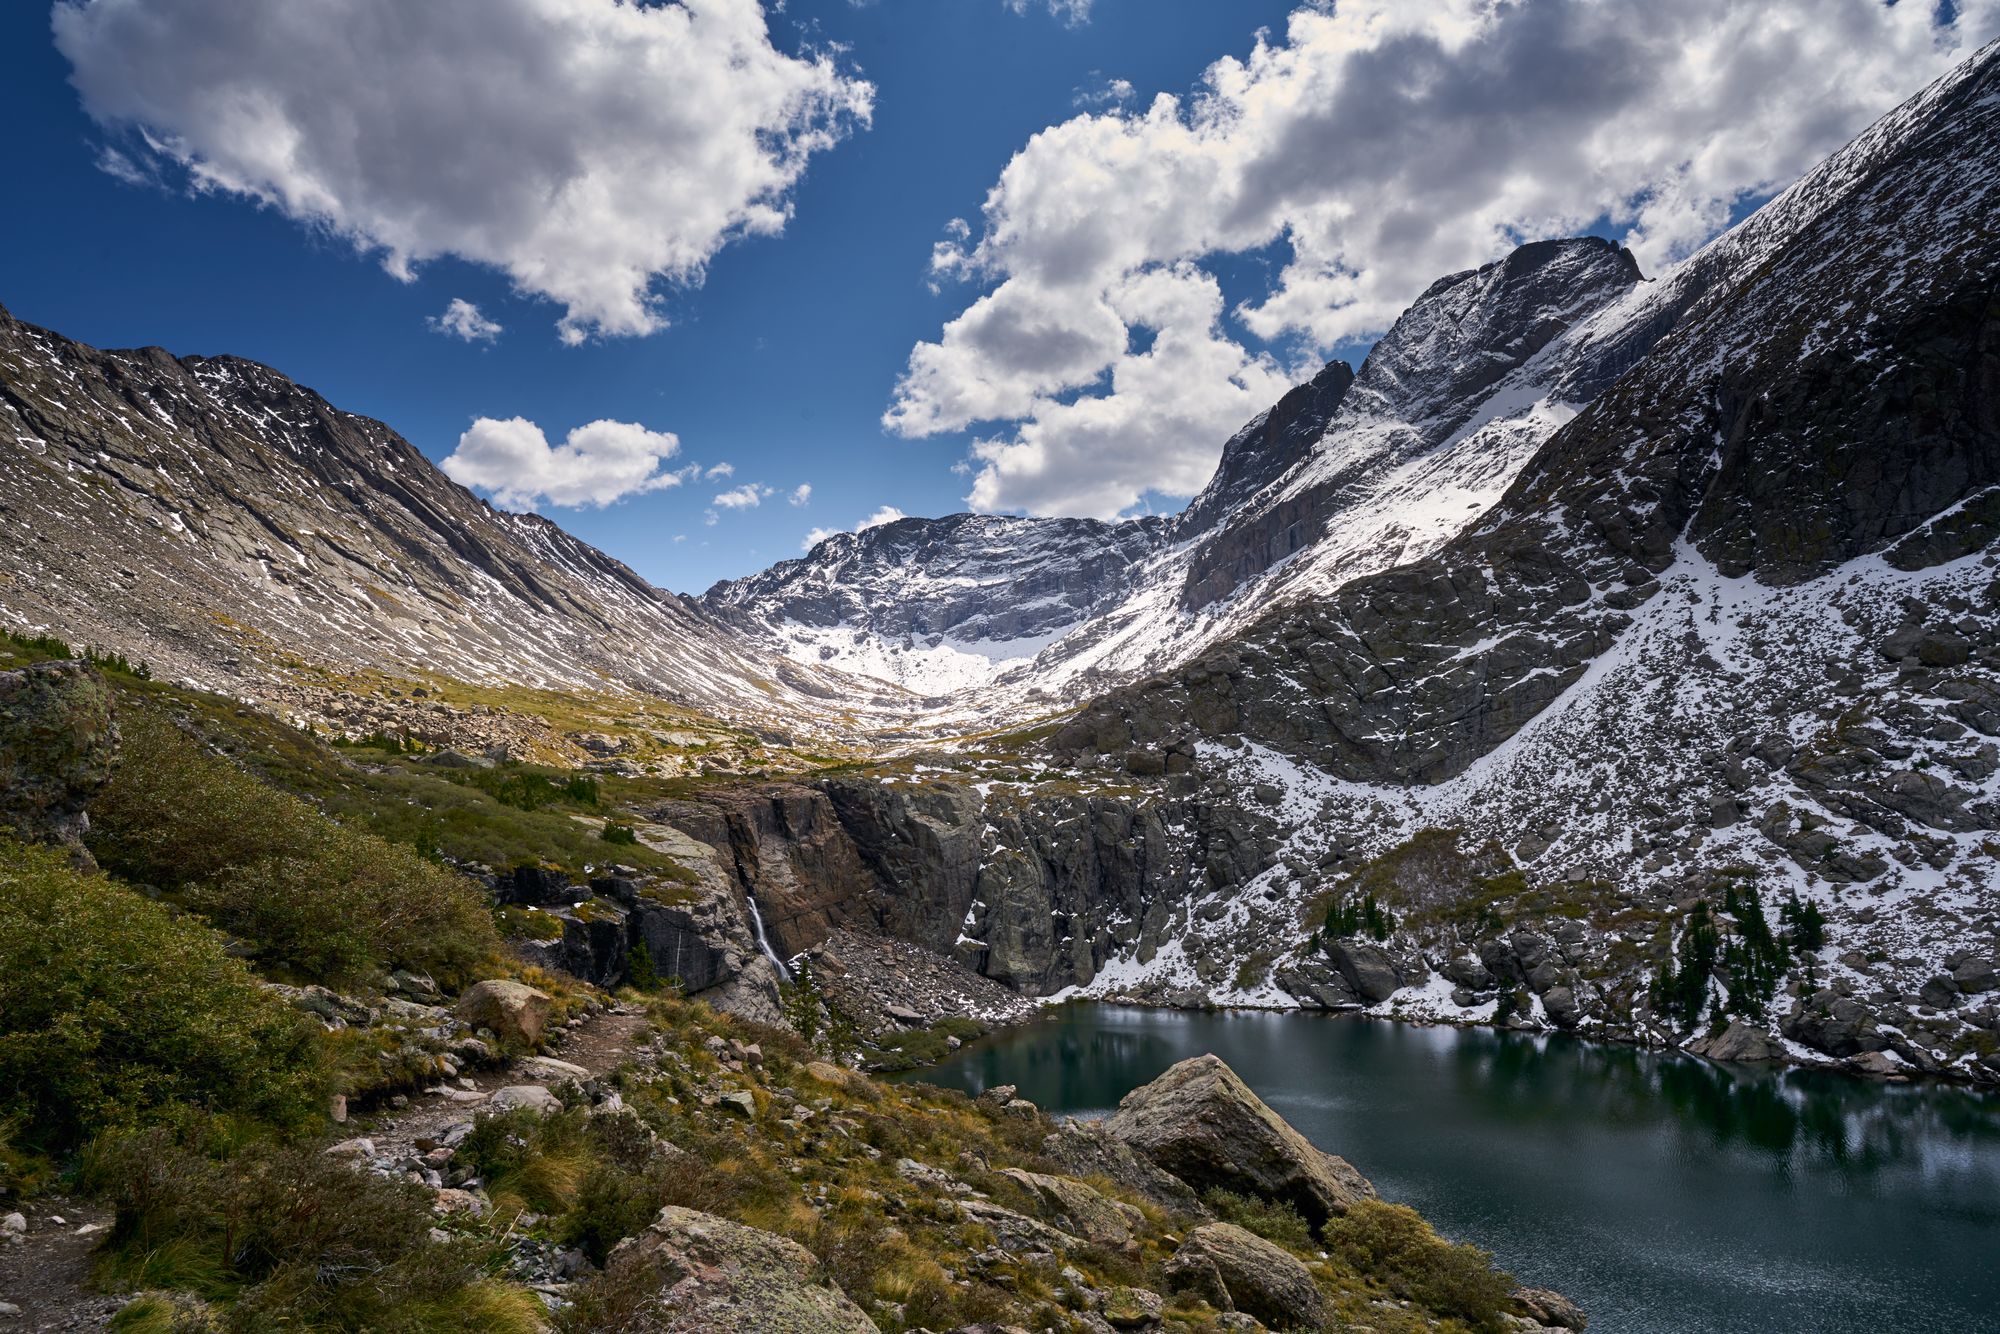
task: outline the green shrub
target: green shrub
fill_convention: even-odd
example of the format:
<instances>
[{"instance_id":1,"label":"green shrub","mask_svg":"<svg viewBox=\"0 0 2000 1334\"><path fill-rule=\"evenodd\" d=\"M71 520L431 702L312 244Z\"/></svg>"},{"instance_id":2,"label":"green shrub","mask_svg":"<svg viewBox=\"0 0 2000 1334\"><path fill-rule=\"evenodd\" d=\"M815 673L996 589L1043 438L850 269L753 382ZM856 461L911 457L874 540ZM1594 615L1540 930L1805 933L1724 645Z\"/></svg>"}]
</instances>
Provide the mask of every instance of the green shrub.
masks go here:
<instances>
[{"instance_id":1,"label":"green shrub","mask_svg":"<svg viewBox=\"0 0 2000 1334\"><path fill-rule=\"evenodd\" d=\"M253 958L266 968L336 984L398 966L430 974L449 987L467 979L482 958L498 949L498 937L481 895L469 881L406 848L332 822L303 800L275 791L202 746L151 709L132 709L121 720L124 744L121 762L93 807L92 849L107 867L128 879L166 890L218 927L244 939Z\"/></svg>"},{"instance_id":2,"label":"green shrub","mask_svg":"<svg viewBox=\"0 0 2000 1334\"><path fill-rule=\"evenodd\" d=\"M1232 1223L1267 1239L1299 1251L1311 1251L1317 1248L1310 1226L1291 1204L1281 1201L1266 1201L1215 1188L1203 1194L1203 1202L1222 1221Z\"/></svg>"},{"instance_id":3,"label":"green shrub","mask_svg":"<svg viewBox=\"0 0 2000 1334\"><path fill-rule=\"evenodd\" d=\"M1323 1231L1329 1249L1356 1270L1385 1284L1392 1293L1439 1315L1456 1317L1477 1330L1500 1330L1514 1280L1493 1268L1489 1254L1472 1246L1452 1244L1437 1235L1415 1211L1405 1206L1364 1199L1350 1206L1346 1214L1329 1219Z\"/></svg>"},{"instance_id":4,"label":"green shrub","mask_svg":"<svg viewBox=\"0 0 2000 1334\"><path fill-rule=\"evenodd\" d=\"M207 1300L228 1303L221 1322L229 1331L371 1329L450 1334L495 1331L524 1334L539 1327L539 1309L528 1293L487 1280L488 1248L474 1241L433 1242L428 1190L361 1172L310 1147L183 1143L156 1130L103 1142L91 1153L84 1179L111 1199L117 1216L102 1253L100 1276L113 1284L185 1290Z\"/></svg>"},{"instance_id":5,"label":"green shrub","mask_svg":"<svg viewBox=\"0 0 2000 1334\"><path fill-rule=\"evenodd\" d=\"M314 1024L262 988L213 931L102 876L77 873L62 853L0 838L0 1121L19 1119L22 1141L44 1149L68 1147L107 1127L142 1123L182 1105L297 1124L322 1105L324 1085Z\"/></svg>"},{"instance_id":6,"label":"green shrub","mask_svg":"<svg viewBox=\"0 0 2000 1334\"><path fill-rule=\"evenodd\" d=\"M632 827L607 820L600 832L600 838L603 842L617 845L632 846L638 843L637 833Z\"/></svg>"}]
</instances>

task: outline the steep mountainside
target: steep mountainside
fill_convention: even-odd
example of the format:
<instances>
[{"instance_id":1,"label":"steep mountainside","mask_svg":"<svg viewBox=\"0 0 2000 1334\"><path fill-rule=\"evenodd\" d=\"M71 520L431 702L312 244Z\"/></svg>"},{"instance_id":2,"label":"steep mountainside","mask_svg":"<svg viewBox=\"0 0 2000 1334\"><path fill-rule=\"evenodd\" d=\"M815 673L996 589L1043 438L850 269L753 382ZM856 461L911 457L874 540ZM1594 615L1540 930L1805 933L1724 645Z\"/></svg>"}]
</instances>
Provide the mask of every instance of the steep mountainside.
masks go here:
<instances>
[{"instance_id":1,"label":"steep mountainside","mask_svg":"<svg viewBox=\"0 0 2000 1334\"><path fill-rule=\"evenodd\" d=\"M1995 1070L1994 959L2000 944L2000 477L2000 47L1993 47L1912 101L1680 270L1582 331L1630 369L1535 451L1500 503L1435 553L1283 609L1177 670L1113 693L1063 728L1055 752L1124 773L1191 771L1203 790L1248 791L1275 823L1267 864L1159 948L1112 958L1097 986L1230 991L1222 972L1297 925L1298 908L1323 890L1371 887L1422 925L1387 944L1300 950L1275 961L1268 994L1392 1005L1462 1019L1517 982L1537 1020L1665 1035L1673 1024L1632 989L1694 901L1746 881L1820 909L1833 944L1805 968L1803 990L1772 1017L1795 1048L1901 1067Z\"/></svg>"},{"instance_id":2,"label":"steep mountainside","mask_svg":"<svg viewBox=\"0 0 2000 1334\"><path fill-rule=\"evenodd\" d=\"M466 681L646 693L745 722L782 714L836 720L878 706L908 707L897 691L772 658L694 603L658 589L540 516L497 511L455 484L384 424L343 412L275 371L238 358L174 357L157 348L99 352L0 313L0 507L11 539L0 552L0 616L16 628L52 627L69 638L120 651L176 677L283 704L305 668L324 671L432 672Z\"/></svg>"}]
</instances>

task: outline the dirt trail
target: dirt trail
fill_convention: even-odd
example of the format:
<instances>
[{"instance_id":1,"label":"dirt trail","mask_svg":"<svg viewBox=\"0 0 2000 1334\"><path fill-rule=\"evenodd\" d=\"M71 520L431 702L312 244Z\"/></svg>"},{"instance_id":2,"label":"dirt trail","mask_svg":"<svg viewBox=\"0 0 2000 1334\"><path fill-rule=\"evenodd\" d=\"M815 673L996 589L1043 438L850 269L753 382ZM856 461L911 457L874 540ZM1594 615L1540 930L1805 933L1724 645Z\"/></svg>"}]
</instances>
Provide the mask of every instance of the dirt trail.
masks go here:
<instances>
[{"instance_id":1,"label":"dirt trail","mask_svg":"<svg viewBox=\"0 0 2000 1334\"><path fill-rule=\"evenodd\" d=\"M424 1140L434 1140L455 1123L470 1121L480 1112L493 1092L504 1087L524 1085L554 1086L574 1077L549 1066L542 1066L532 1057L505 1068L479 1071L470 1076L473 1089L413 1095L409 1108L356 1118L345 1133L370 1139L378 1156L386 1156ZM574 1028L566 1029L545 1054L557 1061L582 1068L592 1076L605 1075L627 1060L650 1024L642 1007L620 1006L585 1019Z\"/></svg>"},{"instance_id":2,"label":"dirt trail","mask_svg":"<svg viewBox=\"0 0 2000 1334\"><path fill-rule=\"evenodd\" d=\"M71 1199L50 1197L19 1208L29 1223L25 1239L17 1243L0 1240L0 1330L0 1334L72 1334L102 1330L127 1298L95 1292L87 1286L91 1252L113 1219L104 1207ZM455 1123L472 1120L495 1089L524 1084L554 1085L569 1075L529 1059L509 1068L481 1071L472 1076L473 1088L453 1096L417 1094L407 1109L356 1118L342 1133L371 1138L380 1154L406 1149L420 1139L436 1138ZM628 1059L649 1026L643 1008L618 1006L564 1031L549 1053L555 1060L582 1068L594 1077L606 1074ZM0 1204L0 1217L16 1207Z\"/></svg>"},{"instance_id":3,"label":"dirt trail","mask_svg":"<svg viewBox=\"0 0 2000 1334\"><path fill-rule=\"evenodd\" d=\"M33 1331L37 1334L105 1329L111 1315L124 1303L122 1298L105 1296L86 1289L90 1255L111 1220L108 1210L68 1198L46 1197L19 1208L29 1226L22 1242L0 1242L0 1303L19 1309L17 1313L0 1313L0 1332ZM0 1213L13 1212L16 1205L0 1206Z\"/></svg>"}]
</instances>

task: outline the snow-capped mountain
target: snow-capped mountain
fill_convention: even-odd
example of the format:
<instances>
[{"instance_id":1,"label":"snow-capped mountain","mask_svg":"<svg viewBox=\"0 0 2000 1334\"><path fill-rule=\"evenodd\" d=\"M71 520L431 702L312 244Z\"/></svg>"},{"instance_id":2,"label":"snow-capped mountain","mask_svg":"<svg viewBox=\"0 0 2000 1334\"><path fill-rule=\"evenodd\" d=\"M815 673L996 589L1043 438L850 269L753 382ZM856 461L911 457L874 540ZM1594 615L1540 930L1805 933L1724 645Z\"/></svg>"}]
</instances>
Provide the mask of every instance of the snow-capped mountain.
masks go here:
<instances>
[{"instance_id":1,"label":"snow-capped mountain","mask_svg":"<svg viewBox=\"0 0 2000 1334\"><path fill-rule=\"evenodd\" d=\"M755 576L717 584L703 600L750 632L776 639L791 660L829 665L895 682L925 696L942 697L984 683L998 670L1026 661L1121 601L1148 557L1160 547L1167 525L1158 519L1116 524L1087 520L960 514L938 519L907 519L822 539L803 559L784 561Z\"/></svg>"},{"instance_id":2,"label":"snow-capped mountain","mask_svg":"<svg viewBox=\"0 0 2000 1334\"><path fill-rule=\"evenodd\" d=\"M1495 502L1532 451L1631 358L1629 348L1610 349L1590 320L1626 301L1642 281L1630 254L1599 238L1531 243L1493 264L1438 280L1380 341L1358 374L1336 361L1231 437L1212 482L1180 515L1121 523L967 516L911 521L823 542L804 558L710 590L704 601L754 613L745 627L794 660L879 675L940 699L940 718L965 724L1020 708L1071 705L1104 688L1172 666L1249 623L1274 602L1320 593L1347 578L1428 554ZM1042 607L1030 633L993 632L992 612L997 607Z\"/></svg>"},{"instance_id":3,"label":"snow-capped mountain","mask_svg":"<svg viewBox=\"0 0 2000 1334\"><path fill-rule=\"evenodd\" d=\"M1226 891L1227 912L1190 914L1171 943L1103 970L1111 989L1229 991L1215 980L1263 942L1289 930L1327 875L1445 833L1456 847L1407 892L1457 904L1486 878L1519 872L1519 886L1576 885L1566 915L1590 920L1546 971L1491 939L1440 979L1407 957L1385 986L1422 986L1413 1013L1466 1019L1510 978L1526 979L1550 1022L1652 1033L1632 961L1658 959L1652 933L1676 905L1745 881L1819 907L1841 947L1814 961L1829 989L1800 999L1783 1023L1795 1055L1880 1056L1878 1073L1985 1061L1995 1009L1961 1001L1960 973L1983 993L2000 929L2000 229L2000 44L1917 96L1689 263L1575 326L1554 398L1597 358L1621 374L1536 447L1498 503L1429 554L1284 605L1170 673L1109 693L1062 727L1051 750L1071 762L1134 775L1193 773L1215 793L1253 791L1279 830L1257 876ZM1272 984L1288 996L1356 996L1318 953L1302 950ZM1432 969L1467 942L1428 940Z\"/></svg>"}]
</instances>

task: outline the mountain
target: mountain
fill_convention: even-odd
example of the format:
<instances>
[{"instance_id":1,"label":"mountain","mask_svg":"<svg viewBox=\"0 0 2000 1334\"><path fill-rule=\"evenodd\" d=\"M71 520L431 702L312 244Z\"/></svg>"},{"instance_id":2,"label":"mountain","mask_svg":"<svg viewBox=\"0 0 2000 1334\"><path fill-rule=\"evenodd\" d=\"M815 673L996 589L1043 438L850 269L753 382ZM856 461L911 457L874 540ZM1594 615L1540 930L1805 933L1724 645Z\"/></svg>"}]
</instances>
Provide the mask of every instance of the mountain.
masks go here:
<instances>
[{"instance_id":1,"label":"mountain","mask_svg":"<svg viewBox=\"0 0 2000 1334\"><path fill-rule=\"evenodd\" d=\"M943 696L984 682L998 667L1027 660L1117 603L1147 558L1161 546L1168 524L1158 518L1118 524L1081 519L960 514L938 519L907 519L822 539L803 559L784 561L759 574L718 584L704 596L705 606L729 614L747 633L768 635L793 661L821 661L897 683L925 696Z\"/></svg>"},{"instance_id":2,"label":"mountain","mask_svg":"<svg viewBox=\"0 0 2000 1334\"><path fill-rule=\"evenodd\" d=\"M1272 603L1316 595L1347 578L1429 553L1496 500L1535 447L1634 356L1616 314L1642 283L1631 255L1599 237L1528 244L1501 261L1437 281L1377 344L1358 374L1335 361L1228 440L1214 478L1180 515L1110 525L1063 519L904 520L874 543L844 535L762 575L718 585L704 597L710 605L755 609L747 629L790 658L885 677L927 694L952 685L960 692L938 707L941 720L969 727L989 718L1072 706L1104 689L1171 666L1249 624ZM1049 605L1039 633L994 640L968 620L1004 606ZM1051 576L1073 591L1048 604Z\"/></svg>"},{"instance_id":3,"label":"mountain","mask_svg":"<svg viewBox=\"0 0 2000 1334\"><path fill-rule=\"evenodd\" d=\"M393 433L246 361L97 351L0 319L0 503L19 539L0 552L0 611L352 735L383 726L352 695L412 697L444 680L546 688L543 711L592 693L688 709L673 774L764 769L769 757L712 762L724 728L866 747L873 765L801 781L632 799L646 836L716 849L714 910L848 986L856 1012L890 994L907 963L874 958L885 935L989 990L1334 1007L1702 1044L1701 1014L1747 1024L1726 1049L2000 1078L2000 462L2000 45L1930 87L1710 245L1654 280L1601 237L1541 241L1429 287L1354 369L1334 362L1226 441L1212 482L1178 517L1122 522L965 515L901 521L819 542L801 558L686 600L661 592L540 518L499 513L446 480ZM1798 943L1782 1000L1768 959L1747 975L1748 895L1823 922L1827 945ZM1693 960L1695 1016L1665 960L1722 917L1735 959ZM579 919L561 947L611 978L631 941ZM575 748L623 754L565 720ZM1390 915L1354 926L1364 896Z\"/></svg>"},{"instance_id":4,"label":"mountain","mask_svg":"<svg viewBox=\"0 0 2000 1334\"><path fill-rule=\"evenodd\" d=\"M879 777L822 780L815 837L851 842L857 895L836 908L801 881L769 890L788 947L847 957L807 925L815 914L872 923L1027 994L1340 1008L1440 1021L1573 1030L1713 1053L2000 1081L2000 257L2000 46L1920 94L1716 242L1653 282L1601 240L1542 243L1431 287L1352 376L1335 365L1230 441L1215 482L1125 575L1119 603L956 700L1061 699L1068 666L1085 660L1128 678L1015 752L982 742ZM926 577L921 522L834 614L857 627L886 623L885 605ZM817 551L787 576L805 588Z\"/></svg>"},{"instance_id":5,"label":"mountain","mask_svg":"<svg viewBox=\"0 0 2000 1334\"><path fill-rule=\"evenodd\" d=\"M498 511L455 484L385 424L342 411L272 369L235 357L174 357L158 348L101 352L0 313L0 512L13 539L0 552L0 616L18 628L45 629L143 661L166 675L302 712L322 709L331 690L311 691L306 683L362 673L419 674L551 689L640 693L723 718L789 728L794 717L864 716L871 707L908 710L900 691L777 660L694 602L661 590L541 516Z\"/></svg>"},{"instance_id":6,"label":"mountain","mask_svg":"<svg viewBox=\"0 0 2000 1334\"><path fill-rule=\"evenodd\" d=\"M1639 989L1632 963L1671 942L1689 904L1749 885L1822 913L1833 941L1775 1027L1806 1049L1898 1067L1970 1069L1990 1047L1992 960L2000 945L2000 451L2000 47L1989 48L1894 113L1671 275L1607 307L1560 340L1581 349L1553 383L1620 373L1532 451L1497 503L1432 552L1289 604L1175 669L1115 691L1074 716L1051 744L1064 763L1134 774L1184 771L1207 792L1249 792L1274 824L1261 870L1228 891L1231 908L1103 967L1120 988L1215 990L1220 961L1249 958L1320 894L1365 883L1429 923L1397 955L1369 946L1292 953L1267 978L1275 994L1402 1006L1407 1013L1459 1019L1515 981L1536 1019L1672 1040L1673 1022Z\"/></svg>"}]
</instances>

